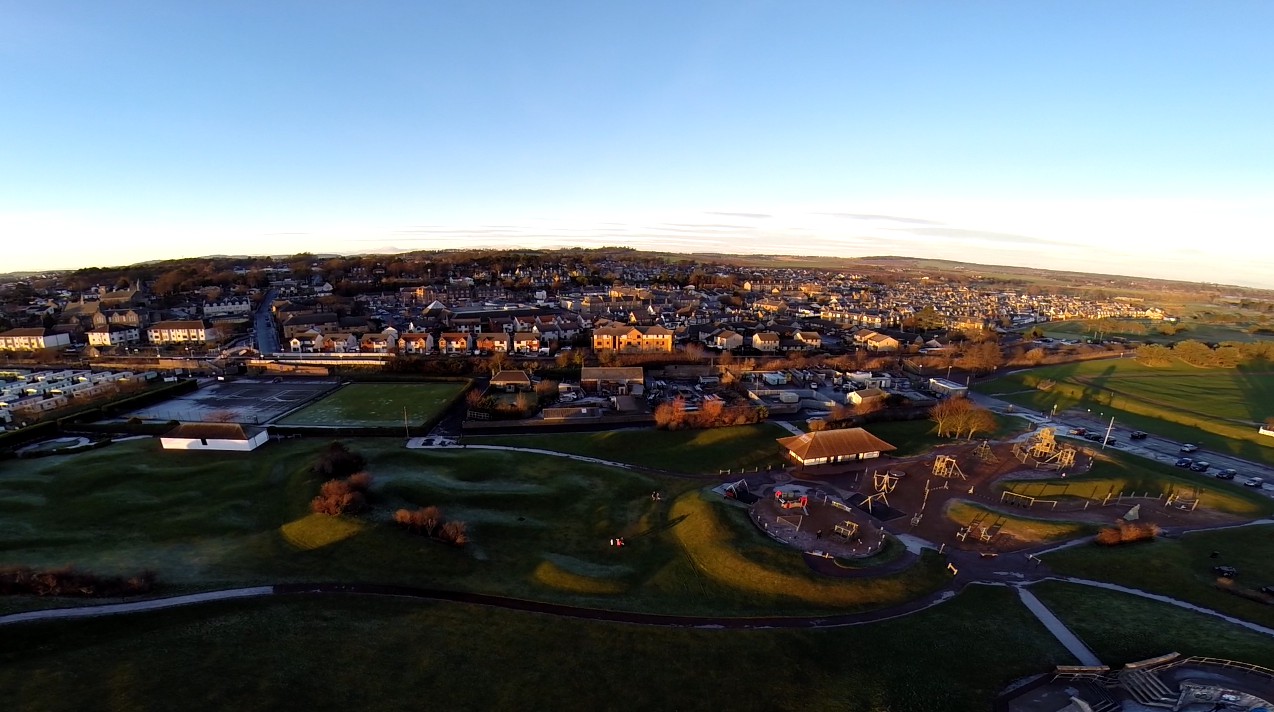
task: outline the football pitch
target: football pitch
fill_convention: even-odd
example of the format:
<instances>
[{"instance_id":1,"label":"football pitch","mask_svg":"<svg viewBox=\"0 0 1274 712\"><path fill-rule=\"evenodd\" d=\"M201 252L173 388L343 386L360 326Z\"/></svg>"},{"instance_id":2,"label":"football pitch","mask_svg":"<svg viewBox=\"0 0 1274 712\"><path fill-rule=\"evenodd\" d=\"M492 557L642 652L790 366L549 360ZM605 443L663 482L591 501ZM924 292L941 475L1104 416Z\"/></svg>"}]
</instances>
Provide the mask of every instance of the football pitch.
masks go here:
<instances>
[{"instance_id":1,"label":"football pitch","mask_svg":"<svg viewBox=\"0 0 1274 712\"><path fill-rule=\"evenodd\" d=\"M406 421L415 426L433 418L450 404L466 387L466 383L357 383L344 386L327 396L306 407L279 420L279 425L316 425L382 427L401 425Z\"/></svg>"}]
</instances>

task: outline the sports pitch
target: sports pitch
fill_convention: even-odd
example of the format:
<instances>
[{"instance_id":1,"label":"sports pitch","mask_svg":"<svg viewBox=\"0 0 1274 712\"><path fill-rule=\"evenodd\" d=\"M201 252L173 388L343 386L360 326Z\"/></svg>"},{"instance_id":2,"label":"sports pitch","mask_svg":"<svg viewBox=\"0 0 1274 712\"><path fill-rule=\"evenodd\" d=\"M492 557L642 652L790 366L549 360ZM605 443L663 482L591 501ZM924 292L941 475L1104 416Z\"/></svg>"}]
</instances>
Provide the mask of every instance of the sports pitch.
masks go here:
<instances>
[{"instance_id":1,"label":"sports pitch","mask_svg":"<svg viewBox=\"0 0 1274 712\"><path fill-rule=\"evenodd\" d=\"M263 424L323 394L335 385L330 381L292 381L278 384L245 379L211 384L189 393L124 414L121 420L137 417L143 420L176 420L192 422L220 421L247 424Z\"/></svg>"},{"instance_id":2,"label":"sports pitch","mask_svg":"<svg viewBox=\"0 0 1274 712\"><path fill-rule=\"evenodd\" d=\"M279 420L279 425L318 425L380 427L401 426L405 420L412 425L427 422L450 404L467 386L463 383L357 383L344 386L322 399Z\"/></svg>"}]
</instances>

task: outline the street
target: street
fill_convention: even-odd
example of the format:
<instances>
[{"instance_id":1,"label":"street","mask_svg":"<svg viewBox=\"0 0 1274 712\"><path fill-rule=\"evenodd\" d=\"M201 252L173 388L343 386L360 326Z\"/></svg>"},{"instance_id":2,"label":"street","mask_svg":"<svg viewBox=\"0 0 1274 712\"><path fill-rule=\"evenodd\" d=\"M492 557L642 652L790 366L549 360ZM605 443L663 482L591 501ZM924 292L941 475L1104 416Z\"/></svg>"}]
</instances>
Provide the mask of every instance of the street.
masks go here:
<instances>
[{"instance_id":1,"label":"street","mask_svg":"<svg viewBox=\"0 0 1274 712\"><path fill-rule=\"evenodd\" d=\"M1130 436L1134 429L1121 426L1117 419L1110 434L1115 440L1114 444L1107 444L1106 449L1122 451L1172 466L1180 457L1188 457L1195 461L1203 460L1211 464L1208 471L1199 474L1181 467L1182 476L1194 475L1202 479L1214 479L1217 471L1228 468L1236 470L1238 474L1233 481L1238 486L1251 477L1263 477L1268 485L1259 490L1267 496L1274 497L1274 467L1269 466L1218 452L1207 446L1206 439L1220 440L1221 436L1205 434L1205 442L1196 442L1200 450L1188 454L1180 452L1182 442L1149 433L1144 440L1132 440ZM1065 411L1053 416L1025 410L1006 401L970 391L969 396L977 404L998 412L1020 416L1041 426L1055 428L1057 436L1097 449L1102 449L1101 441L1091 442L1081 437L1069 435L1071 429L1083 428L1090 432L1095 432L1104 437L1110 422L1109 418L1102 420L1094 413L1075 411Z\"/></svg>"},{"instance_id":2,"label":"street","mask_svg":"<svg viewBox=\"0 0 1274 712\"><path fill-rule=\"evenodd\" d=\"M272 354L280 351L279 340L274 327L274 322L270 307L277 294L277 290L271 288L267 292L255 316L254 322L255 334L255 347L260 354Z\"/></svg>"}]
</instances>

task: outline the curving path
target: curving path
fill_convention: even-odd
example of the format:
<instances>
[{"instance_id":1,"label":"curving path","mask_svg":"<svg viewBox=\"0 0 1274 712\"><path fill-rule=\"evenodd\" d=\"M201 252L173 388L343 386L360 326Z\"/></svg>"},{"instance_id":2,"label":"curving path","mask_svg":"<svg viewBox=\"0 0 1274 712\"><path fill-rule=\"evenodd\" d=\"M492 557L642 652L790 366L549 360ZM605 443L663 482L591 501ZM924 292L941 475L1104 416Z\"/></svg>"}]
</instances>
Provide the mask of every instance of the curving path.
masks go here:
<instances>
[{"instance_id":1,"label":"curving path","mask_svg":"<svg viewBox=\"0 0 1274 712\"><path fill-rule=\"evenodd\" d=\"M570 453L552 450L514 446L466 444L423 445L421 441L426 438L411 438L406 446L410 449L448 450L485 450L518 452L559 457L586 463L611 467L642 473L649 473L676 478L702 480L721 480L720 476L716 474L700 473L702 474L681 473Z\"/></svg>"},{"instance_id":2,"label":"curving path","mask_svg":"<svg viewBox=\"0 0 1274 712\"><path fill-rule=\"evenodd\" d=\"M946 590L890 608L857 613L822 616L773 616L741 617L672 615L590 608L469 592L373 584L314 583L310 584L282 584L215 591L156 599L68 608L36 610L0 616L0 626L24 623L86 618L163 610L220 601L285 596L316 596L345 595L380 596L460 603L586 620L665 627L681 627L711 629L757 629L832 628L867 624L901 617L935 606L956 596L956 590Z\"/></svg>"}]
</instances>

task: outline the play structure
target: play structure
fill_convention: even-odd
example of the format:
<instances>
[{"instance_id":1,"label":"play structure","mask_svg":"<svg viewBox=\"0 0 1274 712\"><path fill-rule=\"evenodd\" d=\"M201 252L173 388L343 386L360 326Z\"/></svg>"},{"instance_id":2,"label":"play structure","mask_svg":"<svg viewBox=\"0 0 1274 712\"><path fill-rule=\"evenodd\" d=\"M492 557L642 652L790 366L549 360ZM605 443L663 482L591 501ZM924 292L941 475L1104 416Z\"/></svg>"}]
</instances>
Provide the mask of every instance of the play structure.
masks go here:
<instances>
[{"instance_id":1,"label":"play structure","mask_svg":"<svg viewBox=\"0 0 1274 712\"><path fill-rule=\"evenodd\" d=\"M857 537L859 530L859 525L851 520L847 520L833 526L833 534L841 538L846 541Z\"/></svg>"},{"instance_id":2,"label":"play structure","mask_svg":"<svg viewBox=\"0 0 1274 712\"><path fill-rule=\"evenodd\" d=\"M1197 486L1190 486L1180 490L1174 488L1170 489L1165 500L1165 507L1174 507L1183 511L1193 511L1199 504L1201 488Z\"/></svg>"},{"instance_id":3,"label":"play structure","mask_svg":"<svg viewBox=\"0 0 1274 712\"><path fill-rule=\"evenodd\" d=\"M961 541L966 541L971 534L976 540L986 543L991 542L1003 529L1005 518L998 515L991 519L993 512L982 511L978 513L968 525L957 529L956 538Z\"/></svg>"},{"instance_id":4,"label":"play structure","mask_svg":"<svg viewBox=\"0 0 1274 712\"><path fill-rule=\"evenodd\" d=\"M1016 493L1007 490L1001 493L1000 503L1016 506L1022 506L1031 509L1037 504L1049 504L1051 509L1055 509L1059 501L1039 498Z\"/></svg>"},{"instance_id":5,"label":"play structure","mask_svg":"<svg viewBox=\"0 0 1274 712\"><path fill-rule=\"evenodd\" d=\"M1041 428L1026 440L1013 445L1012 452L1021 464L1027 464L1032 458L1037 469L1063 470L1075 466L1077 451L1073 446L1057 442L1053 428Z\"/></svg>"},{"instance_id":6,"label":"play structure","mask_svg":"<svg viewBox=\"0 0 1274 712\"><path fill-rule=\"evenodd\" d=\"M890 506L887 495L895 490L901 474L887 471L882 473L877 471L873 473L873 483L874 493L864 498L862 505L868 512L872 511L877 502L887 507Z\"/></svg>"},{"instance_id":7,"label":"play structure","mask_svg":"<svg viewBox=\"0 0 1274 712\"><path fill-rule=\"evenodd\" d=\"M987 463L995 463L999 462L999 458L995 454L988 440L983 439L977 447L974 452L980 461Z\"/></svg>"},{"instance_id":8,"label":"play structure","mask_svg":"<svg viewBox=\"0 0 1274 712\"><path fill-rule=\"evenodd\" d=\"M935 477L945 478L948 479L958 477L963 480L967 480L967 477L960 468L955 458L947 455L938 455L934 462L932 473Z\"/></svg>"},{"instance_id":9,"label":"play structure","mask_svg":"<svg viewBox=\"0 0 1274 712\"><path fill-rule=\"evenodd\" d=\"M735 482L727 484L722 491L724 497L741 502L745 504L750 504L755 502L759 499L756 494L752 493L746 480L741 479Z\"/></svg>"},{"instance_id":10,"label":"play structure","mask_svg":"<svg viewBox=\"0 0 1274 712\"><path fill-rule=\"evenodd\" d=\"M774 493L776 499L780 507L785 510L799 508L807 515L808 497L806 494L785 493L777 488Z\"/></svg>"}]
</instances>

